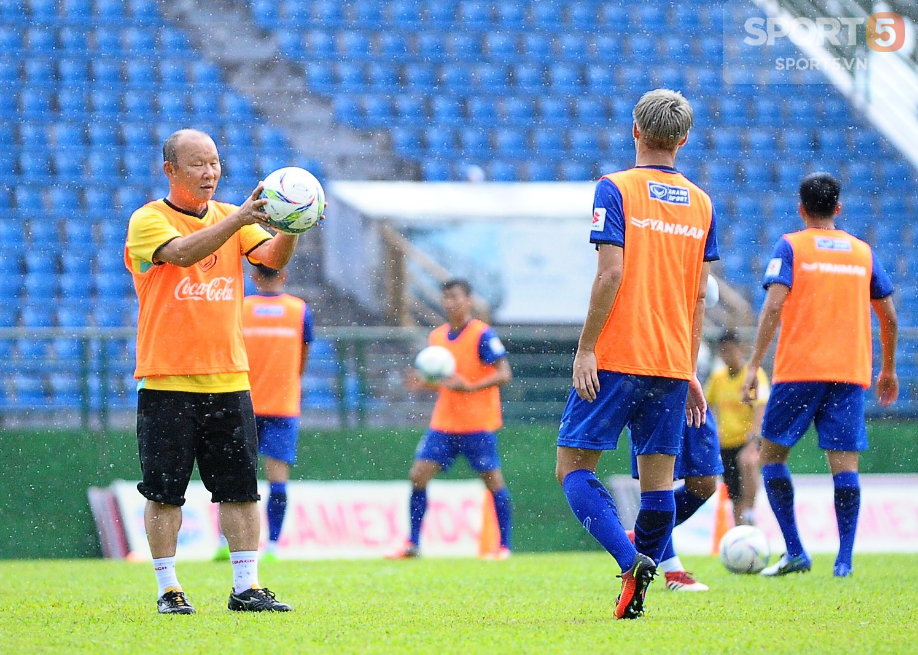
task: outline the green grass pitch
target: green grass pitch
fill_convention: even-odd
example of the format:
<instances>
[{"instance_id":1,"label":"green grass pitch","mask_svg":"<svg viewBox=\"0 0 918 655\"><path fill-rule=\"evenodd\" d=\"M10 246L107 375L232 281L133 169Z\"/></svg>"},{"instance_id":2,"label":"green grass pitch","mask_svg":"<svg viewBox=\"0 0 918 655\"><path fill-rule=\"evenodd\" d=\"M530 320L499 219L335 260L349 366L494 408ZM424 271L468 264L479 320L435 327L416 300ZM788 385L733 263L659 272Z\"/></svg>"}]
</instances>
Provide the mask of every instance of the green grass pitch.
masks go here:
<instances>
[{"instance_id":1,"label":"green grass pitch","mask_svg":"<svg viewBox=\"0 0 918 655\"><path fill-rule=\"evenodd\" d=\"M468 560L282 562L261 564L260 581L296 608L292 614L237 614L225 610L231 577L229 563L179 563L179 577L199 613L194 616L159 616L155 609L155 583L149 564L99 561L7 561L0 563L0 575L6 582L0 606L0 653L105 653L533 653L914 653L918 648L918 631L915 620L918 597L918 555L855 555L855 577L836 581L831 575L832 557L816 556L813 572L779 579L730 575L713 556L683 558L699 579L713 587L711 592L694 594L667 592L658 578L648 594L646 617L636 621L614 621L610 610L620 587L613 561L603 553L523 554L503 562Z\"/></svg>"}]
</instances>

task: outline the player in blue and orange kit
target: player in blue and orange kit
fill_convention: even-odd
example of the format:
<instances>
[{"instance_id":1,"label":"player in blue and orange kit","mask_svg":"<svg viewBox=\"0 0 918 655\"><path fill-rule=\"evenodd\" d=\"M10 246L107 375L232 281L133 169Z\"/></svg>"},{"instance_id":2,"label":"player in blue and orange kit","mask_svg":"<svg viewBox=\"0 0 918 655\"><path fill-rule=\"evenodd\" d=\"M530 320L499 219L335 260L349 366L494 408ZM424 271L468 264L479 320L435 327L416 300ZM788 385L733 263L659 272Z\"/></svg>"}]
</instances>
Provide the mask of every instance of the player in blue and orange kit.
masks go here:
<instances>
[{"instance_id":1,"label":"player in blue and orange kit","mask_svg":"<svg viewBox=\"0 0 918 655\"><path fill-rule=\"evenodd\" d=\"M709 196L674 168L677 149L686 143L693 119L691 106L681 94L661 89L644 94L633 111L636 167L601 178L596 188L591 239L598 251L598 268L573 368L573 388L562 417L558 441L556 475L577 518L615 559L622 570L622 590L614 610L617 618L636 618L643 613L644 596L672 532L676 511L673 483L675 457L680 453L684 424L702 425L707 407L696 373L697 355L701 342L707 279L711 261L718 259L714 212ZM630 544L611 496L594 473L603 450L615 449L623 428L629 427L641 482L641 505L635 527L635 545Z\"/></svg>"},{"instance_id":2,"label":"player in blue and orange kit","mask_svg":"<svg viewBox=\"0 0 918 655\"><path fill-rule=\"evenodd\" d=\"M895 358L898 324L892 297L893 285L868 244L835 227L835 217L841 212L839 181L827 173L814 173L802 179L799 210L807 229L781 237L763 279L767 293L743 389L744 398L751 403L756 396L758 369L780 323L772 392L765 409L761 458L765 491L783 534L787 551L777 563L761 571L767 577L811 570L811 562L802 545L795 521L794 492L787 461L791 449L815 422L820 447L825 450L835 488L835 507L841 546L833 570L837 578L852 574L852 554L860 503L859 452L868 447L865 419L865 391L872 382L871 305L879 319L883 359L876 390L881 406L889 406L899 397Z\"/></svg>"},{"instance_id":3,"label":"player in blue and orange kit","mask_svg":"<svg viewBox=\"0 0 918 655\"><path fill-rule=\"evenodd\" d=\"M414 374L406 381L410 389L419 390L426 387L439 392L430 423L430 428L419 443L409 476L413 487L410 502L410 535L404 547L389 558L416 558L420 552L420 532L427 505L427 485L441 470L448 470L459 453L464 456L492 494L500 536L500 546L496 557L503 560L511 554L512 507L509 493L501 471L496 432L502 425L499 387L512 380L512 372L506 357L506 350L494 330L484 322L472 317L472 292L468 281L455 279L442 284L442 305L448 321L430 334L429 345L446 347L456 359L456 375L435 386L425 385Z\"/></svg>"}]
</instances>

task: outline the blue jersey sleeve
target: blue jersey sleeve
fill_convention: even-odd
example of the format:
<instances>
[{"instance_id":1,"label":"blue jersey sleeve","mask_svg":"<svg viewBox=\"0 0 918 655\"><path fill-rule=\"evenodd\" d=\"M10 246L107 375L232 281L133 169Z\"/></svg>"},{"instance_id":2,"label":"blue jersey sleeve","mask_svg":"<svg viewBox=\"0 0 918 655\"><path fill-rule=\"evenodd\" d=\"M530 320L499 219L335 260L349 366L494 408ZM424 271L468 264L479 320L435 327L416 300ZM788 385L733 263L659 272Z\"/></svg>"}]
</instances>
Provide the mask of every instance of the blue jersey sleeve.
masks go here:
<instances>
[{"instance_id":1,"label":"blue jersey sleeve","mask_svg":"<svg viewBox=\"0 0 918 655\"><path fill-rule=\"evenodd\" d=\"M882 299L888 297L895 291L891 280L874 252L872 254L873 264L870 291L871 295L871 299Z\"/></svg>"},{"instance_id":2,"label":"blue jersey sleeve","mask_svg":"<svg viewBox=\"0 0 918 655\"><path fill-rule=\"evenodd\" d=\"M482 362L486 364L492 364L498 360L506 356L506 349L493 329L489 328L482 334L479 343L479 357Z\"/></svg>"},{"instance_id":3,"label":"blue jersey sleeve","mask_svg":"<svg viewBox=\"0 0 918 655\"><path fill-rule=\"evenodd\" d=\"M314 340L314 331L313 316L311 310L307 304L304 308L303 327L303 343L308 344Z\"/></svg>"},{"instance_id":4,"label":"blue jersey sleeve","mask_svg":"<svg viewBox=\"0 0 918 655\"><path fill-rule=\"evenodd\" d=\"M709 231L706 240L704 254L704 261L707 262L717 261L720 259L717 238L717 227L716 213L712 207L712 218Z\"/></svg>"},{"instance_id":5,"label":"blue jersey sleeve","mask_svg":"<svg viewBox=\"0 0 918 655\"><path fill-rule=\"evenodd\" d=\"M619 189L610 179L604 178L597 184L594 197L593 212L590 242L596 244L609 244L624 247L625 233L625 223L622 197Z\"/></svg>"},{"instance_id":6,"label":"blue jersey sleeve","mask_svg":"<svg viewBox=\"0 0 918 655\"><path fill-rule=\"evenodd\" d=\"M778 283L791 288L793 284L794 253L791 245L783 236L779 241L775 248L773 256L766 269L763 284L763 288L768 289L773 283Z\"/></svg>"}]
</instances>

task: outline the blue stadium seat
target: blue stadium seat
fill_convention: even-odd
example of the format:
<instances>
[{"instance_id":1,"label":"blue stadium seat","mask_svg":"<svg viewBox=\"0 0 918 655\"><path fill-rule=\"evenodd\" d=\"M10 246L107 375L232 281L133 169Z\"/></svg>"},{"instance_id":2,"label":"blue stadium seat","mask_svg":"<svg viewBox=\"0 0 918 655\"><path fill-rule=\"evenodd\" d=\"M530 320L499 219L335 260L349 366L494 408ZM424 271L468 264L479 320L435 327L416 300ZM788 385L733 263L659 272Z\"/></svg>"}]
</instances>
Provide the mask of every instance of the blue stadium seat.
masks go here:
<instances>
[{"instance_id":1,"label":"blue stadium seat","mask_svg":"<svg viewBox=\"0 0 918 655\"><path fill-rule=\"evenodd\" d=\"M156 69L152 61L145 59L135 59L125 62L125 73L128 87L137 89L152 90L157 84L157 78Z\"/></svg>"},{"instance_id":2,"label":"blue stadium seat","mask_svg":"<svg viewBox=\"0 0 918 655\"><path fill-rule=\"evenodd\" d=\"M915 176L914 171L911 166L903 162L891 161L885 161L881 163L883 185L886 189L903 191L914 188L915 182Z\"/></svg>"},{"instance_id":3,"label":"blue stadium seat","mask_svg":"<svg viewBox=\"0 0 918 655\"><path fill-rule=\"evenodd\" d=\"M115 299L124 297L131 291L131 279L129 273L123 267L120 273L116 273L112 271L96 275L93 279L97 295L103 299Z\"/></svg>"},{"instance_id":4,"label":"blue stadium seat","mask_svg":"<svg viewBox=\"0 0 918 655\"><path fill-rule=\"evenodd\" d=\"M547 159L542 159L534 161L530 161L523 165L523 179L533 182L549 182L558 180L558 175L554 161Z\"/></svg>"},{"instance_id":5,"label":"blue stadium seat","mask_svg":"<svg viewBox=\"0 0 918 655\"><path fill-rule=\"evenodd\" d=\"M455 126L462 122L462 108L461 103L452 97L434 96L431 100L431 114L434 121L439 124L445 126Z\"/></svg>"},{"instance_id":6,"label":"blue stadium seat","mask_svg":"<svg viewBox=\"0 0 918 655\"><path fill-rule=\"evenodd\" d=\"M353 19L355 23L364 29L378 29L383 25L384 21L383 12L381 3L370 2L356 3L353 9L354 13Z\"/></svg>"},{"instance_id":7,"label":"blue stadium seat","mask_svg":"<svg viewBox=\"0 0 918 655\"><path fill-rule=\"evenodd\" d=\"M404 34L400 33L387 31L379 35L377 43L378 47L376 54L381 61L402 62L410 58L411 54L408 41Z\"/></svg>"},{"instance_id":8,"label":"blue stadium seat","mask_svg":"<svg viewBox=\"0 0 918 655\"><path fill-rule=\"evenodd\" d=\"M415 158L419 157L423 152L421 136L418 129L409 127L398 127L391 130L390 133L394 150L399 154L406 157Z\"/></svg>"},{"instance_id":9,"label":"blue stadium seat","mask_svg":"<svg viewBox=\"0 0 918 655\"><path fill-rule=\"evenodd\" d=\"M254 111L249 101L244 97L234 92L229 91L224 93L221 99L221 114L225 117L230 117L241 122L245 122L254 118Z\"/></svg>"},{"instance_id":10,"label":"blue stadium seat","mask_svg":"<svg viewBox=\"0 0 918 655\"><path fill-rule=\"evenodd\" d=\"M592 96L583 96L575 100L575 113L580 124L584 126L596 126L607 123L608 119L603 101L600 97Z\"/></svg>"},{"instance_id":11,"label":"blue stadium seat","mask_svg":"<svg viewBox=\"0 0 918 655\"><path fill-rule=\"evenodd\" d=\"M367 69L367 75L370 87L380 93L391 93L392 89L398 87L399 81L398 71L395 65L389 62L383 61L377 61L370 64Z\"/></svg>"},{"instance_id":12,"label":"blue stadium seat","mask_svg":"<svg viewBox=\"0 0 918 655\"><path fill-rule=\"evenodd\" d=\"M836 157L842 157L849 154L849 148L846 137L843 131L832 128L819 129L818 136L818 141L820 148L820 152L825 155Z\"/></svg>"},{"instance_id":13,"label":"blue stadium seat","mask_svg":"<svg viewBox=\"0 0 918 655\"><path fill-rule=\"evenodd\" d=\"M446 163L439 159L426 159L422 165L422 172L424 181L447 181L451 179L451 175L449 167Z\"/></svg>"},{"instance_id":14,"label":"blue stadium seat","mask_svg":"<svg viewBox=\"0 0 918 655\"><path fill-rule=\"evenodd\" d=\"M496 153L504 158L513 159L521 159L525 157L528 150L525 133L521 130L504 128L495 130L493 137Z\"/></svg>"},{"instance_id":15,"label":"blue stadium seat","mask_svg":"<svg viewBox=\"0 0 918 655\"><path fill-rule=\"evenodd\" d=\"M559 60L573 64L582 64L588 61L591 57L590 49L591 45L591 41L585 38L584 35L577 33L559 34L557 48L558 48Z\"/></svg>"},{"instance_id":16,"label":"blue stadium seat","mask_svg":"<svg viewBox=\"0 0 918 655\"><path fill-rule=\"evenodd\" d=\"M14 327L18 324L19 313L17 309L10 303L5 302L0 304L0 328L5 328ZM0 281L0 287L5 286L6 282L6 278L2 278ZM0 296L5 301L5 297Z\"/></svg>"},{"instance_id":17,"label":"blue stadium seat","mask_svg":"<svg viewBox=\"0 0 918 655\"><path fill-rule=\"evenodd\" d=\"M570 105L566 98L554 96L542 96L537 101L539 109L540 124L544 126L555 126L568 125L570 118Z\"/></svg>"},{"instance_id":18,"label":"blue stadium seat","mask_svg":"<svg viewBox=\"0 0 918 655\"><path fill-rule=\"evenodd\" d=\"M92 106L93 122L100 120L112 120L117 118L121 112L121 95L119 92L101 88L97 88L90 92L90 98Z\"/></svg>"},{"instance_id":19,"label":"blue stadium seat","mask_svg":"<svg viewBox=\"0 0 918 655\"><path fill-rule=\"evenodd\" d=\"M526 32L523 36L524 57L532 62L545 63L554 60L550 38L546 34L535 32Z\"/></svg>"},{"instance_id":20,"label":"blue stadium seat","mask_svg":"<svg viewBox=\"0 0 918 655\"><path fill-rule=\"evenodd\" d=\"M400 125L408 125L419 124L426 119L426 110L423 96L411 95L398 95L394 100L395 118Z\"/></svg>"},{"instance_id":21,"label":"blue stadium seat","mask_svg":"<svg viewBox=\"0 0 918 655\"><path fill-rule=\"evenodd\" d=\"M53 86L56 82L55 66L50 58L42 58L38 59L28 59L24 62L25 82L30 85L43 86Z\"/></svg>"},{"instance_id":22,"label":"blue stadium seat","mask_svg":"<svg viewBox=\"0 0 918 655\"><path fill-rule=\"evenodd\" d=\"M432 32L423 32L417 36L417 60L427 63L439 63L445 60L446 54L446 45L443 37L440 33Z\"/></svg>"},{"instance_id":23,"label":"blue stadium seat","mask_svg":"<svg viewBox=\"0 0 918 655\"><path fill-rule=\"evenodd\" d=\"M49 385L51 389L51 401L54 406L65 408L76 408L82 406L83 385L81 376L75 373L56 372L49 375ZM67 349L59 348L56 340L54 349L59 359L75 359L79 357L81 343L77 340L62 340L61 345Z\"/></svg>"},{"instance_id":24,"label":"blue stadium seat","mask_svg":"<svg viewBox=\"0 0 918 655\"><path fill-rule=\"evenodd\" d=\"M482 90L487 90L500 89L506 87L508 83L508 67L487 63L476 65L473 70L473 83Z\"/></svg>"},{"instance_id":25,"label":"blue stadium seat","mask_svg":"<svg viewBox=\"0 0 918 655\"><path fill-rule=\"evenodd\" d=\"M87 178L95 183L115 183L121 176L122 165L120 156L118 152L112 149L91 149L87 157Z\"/></svg>"},{"instance_id":26,"label":"blue stadium seat","mask_svg":"<svg viewBox=\"0 0 918 655\"><path fill-rule=\"evenodd\" d=\"M463 0L459 5L458 10L457 21L462 25L463 29L476 30L485 30L491 25L490 6L488 3L483 3L476 0Z\"/></svg>"},{"instance_id":27,"label":"blue stadium seat","mask_svg":"<svg viewBox=\"0 0 918 655\"><path fill-rule=\"evenodd\" d=\"M94 326L106 328L119 327L125 325L121 308L116 304L112 304L104 302L100 302L95 305L92 315Z\"/></svg>"},{"instance_id":28,"label":"blue stadium seat","mask_svg":"<svg viewBox=\"0 0 918 655\"><path fill-rule=\"evenodd\" d=\"M429 65L414 63L408 63L403 70L404 86L414 92L424 93L433 91L436 85L436 81L433 66Z\"/></svg>"},{"instance_id":29,"label":"blue stadium seat","mask_svg":"<svg viewBox=\"0 0 918 655\"><path fill-rule=\"evenodd\" d=\"M606 92L615 85L615 80L612 68L609 65L587 65L586 72L586 85L591 93L601 93Z\"/></svg>"},{"instance_id":30,"label":"blue stadium seat","mask_svg":"<svg viewBox=\"0 0 918 655\"><path fill-rule=\"evenodd\" d=\"M314 21L328 28L333 28L345 24L341 10L341 3L331 0L319 0L313 3L312 17Z\"/></svg>"},{"instance_id":31,"label":"blue stadium seat","mask_svg":"<svg viewBox=\"0 0 918 655\"><path fill-rule=\"evenodd\" d=\"M189 113L185 95L171 91L165 91L157 94L157 104L159 108L159 113L161 118L172 122L178 122L184 120Z\"/></svg>"},{"instance_id":32,"label":"blue stadium seat","mask_svg":"<svg viewBox=\"0 0 918 655\"><path fill-rule=\"evenodd\" d=\"M533 131L532 139L534 151L544 160L559 158L564 150L566 150L560 129L544 128L538 128Z\"/></svg>"},{"instance_id":33,"label":"blue stadium seat","mask_svg":"<svg viewBox=\"0 0 918 655\"><path fill-rule=\"evenodd\" d=\"M714 130L711 134L711 138L713 149L719 156L726 157L735 157L740 153L741 147L739 132L731 129L720 128Z\"/></svg>"},{"instance_id":34,"label":"blue stadium seat","mask_svg":"<svg viewBox=\"0 0 918 655\"><path fill-rule=\"evenodd\" d=\"M515 87L521 92L529 94L534 94L541 93L545 89L544 73L544 69L542 65L533 63L523 63L513 67L512 72Z\"/></svg>"},{"instance_id":35,"label":"blue stadium seat","mask_svg":"<svg viewBox=\"0 0 918 655\"><path fill-rule=\"evenodd\" d=\"M53 56L57 45L56 33L54 29L33 27L27 30L25 34L25 42L30 53L30 56L42 55L49 56Z\"/></svg>"},{"instance_id":36,"label":"blue stadium seat","mask_svg":"<svg viewBox=\"0 0 918 655\"><path fill-rule=\"evenodd\" d=\"M26 270L28 275L55 275L57 267L56 262L56 258L51 256L46 252L32 250L25 253L24 258L26 265ZM35 237L33 234L33 241Z\"/></svg>"},{"instance_id":37,"label":"blue stadium seat","mask_svg":"<svg viewBox=\"0 0 918 655\"><path fill-rule=\"evenodd\" d=\"M491 157L490 133L487 131L478 127L470 127L459 130L459 136L460 150L465 157L478 158L486 159Z\"/></svg>"},{"instance_id":38,"label":"blue stadium seat","mask_svg":"<svg viewBox=\"0 0 918 655\"><path fill-rule=\"evenodd\" d=\"M21 151L19 157L19 167L21 178L27 182L38 182L46 179L50 176L51 172L50 160L46 152L38 151Z\"/></svg>"},{"instance_id":39,"label":"blue stadium seat","mask_svg":"<svg viewBox=\"0 0 918 655\"><path fill-rule=\"evenodd\" d=\"M754 157L772 158L777 155L778 146L774 130L755 128L747 131L747 152L749 156Z\"/></svg>"},{"instance_id":40,"label":"blue stadium seat","mask_svg":"<svg viewBox=\"0 0 918 655\"><path fill-rule=\"evenodd\" d=\"M311 90L320 93L329 93L334 89L335 83L335 77L332 65L328 63L319 61L311 61L306 65L307 87Z\"/></svg>"},{"instance_id":41,"label":"blue stadium seat","mask_svg":"<svg viewBox=\"0 0 918 655\"><path fill-rule=\"evenodd\" d=\"M430 26L442 29L452 25L455 21L457 10L457 3L453 0L446 0L427 4L426 18Z\"/></svg>"},{"instance_id":42,"label":"blue stadium seat","mask_svg":"<svg viewBox=\"0 0 918 655\"><path fill-rule=\"evenodd\" d=\"M568 5L567 17L567 21L569 25L578 30L591 30L596 28L598 20L596 4L589 0L570 3L572 4Z\"/></svg>"},{"instance_id":43,"label":"blue stadium seat","mask_svg":"<svg viewBox=\"0 0 918 655\"><path fill-rule=\"evenodd\" d=\"M119 273L126 270L124 264L123 253L104 248L96 252L95 257L96 275L101 276ZM123 242L126 237L126 226L122 226L116 230L112 230L113 233L111 239L106 239L109 243L119 241Z\"/></svg>"},{"instance_id":44,"label":"blue stadium seat","mask_svg":"<svg viewBox=\"0 0 918 655\"><path fill-rule=\"evenodd\" d=\"M180 54L189 50L190 45L184 31L174 29L168 26L164 26L158 30L158 36L160 51L165 57L169 57ZM121 0L110 0L116 2Z\"/></svg>"},{"instance_id":45,"label":"blue stadium seat","mask_svg":"<svg viewBox=\"0 0 918 655\"><path fill-rule=\"evenodd\" d=\"M358 102L354 97L348 95L346 96L336 96L333 101L333 107L336 120L341 123L352 126L359 125L362 120L362 114L360 106Z\"/></svg>"},{"instance_id":46,"label":"blue stadium seat","mask_svg":"<svg viewBox=\"0 0 918 655\"><path fill-rule=\"evenodd\" d=\"M633 34L629 41L631 56L644 64L653 64L658 62L659 58L657 50L657 42L654 37L637 34Z\"/></svg>"},{"instance_id":47,"label":"blue stadium seat","mask_svg":"<svg viewBox=\"0 0 918 655\"><path fill-rule=\"evenodd\" d=\"M21 294L24 287L25 277L17 271L8 271L0 275L0 300L2 300L1 306L18 315L18 299ZM0 237L4 234L0 231Z\"/></svg>"},{"instance_id":48,"label":"blue stadium seat","mask_svg":"<svg viewBox=\"0 0 918 655\"><path fill-rule=\"evenodd\" d=\"M154 175L159 167L159 160L156 166L154 166L150 156L150 149L132 147L124 150L123 155L124 171L127 178L132 180L143 179L148 179Z\"/></svg>"},{"instance_id":49,"label":"blue stadium seat","mask_svg":"<svg viewBox=\"0 0 918 655\"><path fill-rule=\"evenodd\" d=\"M150 56L157 51L156 37L154 32L148 29L135 26L128 26L122 33L122 39L126 51L137 53L146 53Z\"/></svg>"},{"instance_id":50,"label":"blue stadium seat","mask_svg":"<svg viewBox=\"0 0 918 655\"><path fill-rule=\"evenodd\" d=\"M372 56L369 37L365 32L346 31L339 34L337 41L338 53L343 59L356 60L360 61L367 60Z\"/></svg>"},{"instance_id":51,"label":"blue stadium seat","mask_svg":"<svg viewBox=\"0 0 918 655\"><path fill-rule=\"evenodd\" d=\"M582 85L579 67L568 64L556 64L549 67L549 80L553 91L557 93L576 93L581 89Z\"/></svg>"},{"instance_id":52,"label":"blue stadium seat","mask_svg":"<svg viewBox=\"0 0 918 655\"><path fill-rule=\"evenodd\" d=\"M754 154L752 159L744 161L742 166L743 172L744 186L753 190L775 191L776 187L776 182L770 160L756 158Z\"/></svg>"},{"instance_id":53,"label":"blue stadium seat","mask_svg":"<svg viewBox=\"0 0 918 655\"><path fill-rule=\"evenodd\" d=\"M589 164L579 161L566 160L561 162L560 167L560 178L567 181L586 181L594 179L593 173Z\"/></svg>"},{"instance_id":54,"label":"blue stadium seat","mask_svg":"<svg viewBox=\"0 0 918 655\"><path fill-rule=\"evenodd\" d=\"M96 56L115 57L120 57L124 54L122 44L120 31L116 28L102 26L98 26L93 30L94 52Z\"/></svg>"},{"instance_id":55,"label":"blue stadium seat","mask_svg":"<svg viewBox=\"0 0 918 655\"><path fill-rule=\"evenodd\" d=\"M480 127L490 127L496 125L498 121L497 101L492 97L476 96L469 99L467 103L467 107L470 123Z\"/></svg>"},{"instance_id":56,"label":"blue stadium seat","mask_svg":"<svg viewBox=\"0 0 918 655\"><path fill-rule=\"evenodd\" d=\"M134 24L147 25L154 25L162 20L157 9L157 5L154 0L127 0L127 4L130 10L131 20Z\"/></svg>"},{"instance_id":57,"label":"blue stadium seat","mask_svg":"<svg viewBox=\"0 0 918 655\"><path fill-rule=\"evenodd\" d=\"M47 133L45 127L45 123L22 123L19 128L20 143L23 149L34 150L46 150L48 147Z\"/></svg>"},{"instance_id":58,"label":"blue stadium seat","mask_svg":"<svg viewBox=\"0 0 918 655\"><path fill-rule=\"evenodd\" d=\"M516 41L516 33L492 31L485 34L484 39L484 50L485 54L488 58L500 61L505 63L509 63L519 58L519 47Z\"/></svg>"},{"instance_id":59,"label":"blue stadium seat","mask_svg":"<svg viewBox=\"0 0 918 655\"><path fill-rule=\"evenodd\" d=\"M64 277L62 277L62 284L67 275L78 274L88 274L91 268L92 260L92 254L89 248L93 245L91 240L85 242L79 243L68 235L68 242L71 247L62 252L61 259Z\"/></svg>"},{"instance_id":60,"label":"blue stadium seat","mask_svg":"<svg viewBox=\"0 0 918 655\"><path fill-rule=\"evenodd\" d=\"M597 131L590 128L574 128L569 131L569 141L571 151L580 156L594 156L601 149Z\"/></svg>"},{"instance_id":61,"label":"blue stadium seat","mask_svg":"<svg viewBox=\"0 0 918 655\"><path fill-rule=\"evenodd\" d=\"M16 403L22 406L37 406L44 405L47 400L42 379L34 375L16 374L13 377L15 392ZM26 339L17 340L17 349L21 357L29 359L44 357L47 343Z\"/></svg>"},{"instance_id":62,"label":"blue stadium seat","mask_svg":"<svg viewBox=\"0 0 918 655\"><path fill-rule=\"evenodd\" d=\"M22 34L21 30L15 28L5 21L0 26L0 51L7 53L7 56L11 58L18 57L21 53L23 44L22 39Z\"/></svg>"},{"instance_id":63,"label":"blue stadium seat","mask_svg":"<svg viewBox=\"0 0 918 655\"><path fill-rule=\"evenodd\" d=\"M516 165L510 162L501 160L493 160L489 167L489 179L496 182L512 182L517 181L519 177L517 172Z\"/></svg>"},{"instance_id":64,"label":"blue stadium seat","mask_svg":"<svg viewBox=\"0 0 918 655\"><path fill-rule=\"evenodd\" d=\"M80 273L71 273L62 275L60 279L61 292L62 298L66 301L83 301L88 302L92 295L92 278L88 271Z\"/></svg>"},{"instance_id":65,"label":"blue stadium seat","mask_svg":"<svg viewBox=\"0 0 918 655\"><path fill-rule=\"evenodd\" d=\"M531 21L534 27L547 30L551 32L558 32L563 22L563 3L553 1L531 2Z\"/></svg>"},{"instance_id":66,"label":"blue stadium seat","mask_svg":"<svg viewBox=\"0 0 918 655\"><path fill-rule=\"evenodd\" d=\"M523 3L497 3L496 11L497 25L503 28L517 30L523 27L526 23L526 5Z\"/></svg>"},{"instance_id":67,"label":"blue stadium seat","mask_svg":"<svg viewBox=\"0 0 918 655\"><path fill-rule=\"evenodd\" d=\"M428 153L432 155L446 155L453 154L456 150L456 146L453 132L449 129L437 126L432 126L424 129L424 136L425 148Z\"/></svg>"},{"instance_id":68,"label":"blue stadium seat","mask_svg":"<svg viewBox=\"0 0 918 655\"><path fill-rule=\"evenodd\" d=\"M524 127L528 127L534 119L535 114L532 100L516 96L512 96L505 99L502 104L500 114L504 121L509 125Z\"/></svg>"},{"instance_id":69,"label":"blue stadium seat","mask_svg":"<svg viewBox=\"0 0 918 655\"><path fill-rule=\"evenodd\" d=\"M394 122L394 115L392 103L386 96L367 96L363 98L364 108L364 114L367 125L372 127L389 126Z\"/></svg>"},{"instance_id":70,"label":"blue stadium seat","mask_svg":"<svg viewBox=\"0 0 918 655\"><path fill-rule=\"evenodd\" d=\"M69 120L85 120L88 109L87 97L85 92L82 87L82 83L74 83L76 84L63 86L57 96L57 101L59 114Z\"/></svg>"},{"instance_id":71,"label":"blue stadium seat","mask_svg":"<svg viewBox=\"0 0 918 655\"><path fill-rule=\"evenodd\" d=\"M45 305L57 295L58 279L56 275L40 274L28 274L25 276L24 287L26 294L31 300L36 301ZM46 309L38 314L48 315ZM23 315L25 318L25 310L23 310Z\"/></svg>"},{"instance_id":72,"label":"blue stadium seat","mask_svg":"<svg viewBox=\"0 0 918 655\"><path fill-rule=\"evenodd\" d=\"M20 108L21 116L27 120L46 120L51 113L51 93L45 89L40 89L24 88L20 94Z\"/></svg>"},{"instance_id":73,"label":"blue stadium seat","mask_svg":"<svg viewBox=\"0 0 918 655\"><path fill-rule=\"evenodd\" d=\"M199 61L190 62L190 82L196 87L205 88L214 87L222 83L220 71L216 65L208 61Z\"/></svg>"}]
</instances>

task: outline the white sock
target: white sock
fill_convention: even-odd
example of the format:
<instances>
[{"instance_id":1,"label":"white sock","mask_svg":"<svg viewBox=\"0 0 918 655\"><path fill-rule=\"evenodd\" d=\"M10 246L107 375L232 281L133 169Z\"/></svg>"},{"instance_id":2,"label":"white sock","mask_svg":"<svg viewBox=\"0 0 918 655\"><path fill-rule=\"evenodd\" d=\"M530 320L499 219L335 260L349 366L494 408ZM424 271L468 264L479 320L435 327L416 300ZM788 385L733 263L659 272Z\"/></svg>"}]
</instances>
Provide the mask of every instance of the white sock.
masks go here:
<instances>
[{"instance_id":1,"label":"white sock","mask_svg":"<svg viewBox=\"0 0 918 655\"><path fill-rule=\"evenodd\" d=\"M661 562L657 567L665 573L680 572L685 570L683 565L678 555Z\"/></svg>"},{"instance_id":2,"label":"white sock","mask_svg":"<svg viewBox=\"0 0 918 655\"><path fill-rule=\"evenodd\" d=\"M278 542L268 540L266 547L266 552L273 554L276 554L278 547Z\"/></svg>"},{"instance_id":3,"label":"white sock","mask_svg":"<svg viewBox=\"0 0 918 655\"><path fill-rule=\"evenodd\" d=\"M257 570L258 560L258 551L238 551L231 553L231 562L233 570L234 582L234 589L235 593L240 593L249 589L259 587Z\"/></svg>"},{"instance_id":4,"label":"white sock","mask_svg":"<svg viewBox=\"0 0 918 655\"><path fill-rule=\"evenodd\" d=\"M182 589L177 579L176 572L176 559L173 555L172 557L153 559L153 565L159 589L158 595L161 597L165 592L169 588L180 590Z\"/></svg>"}]
</instances>

